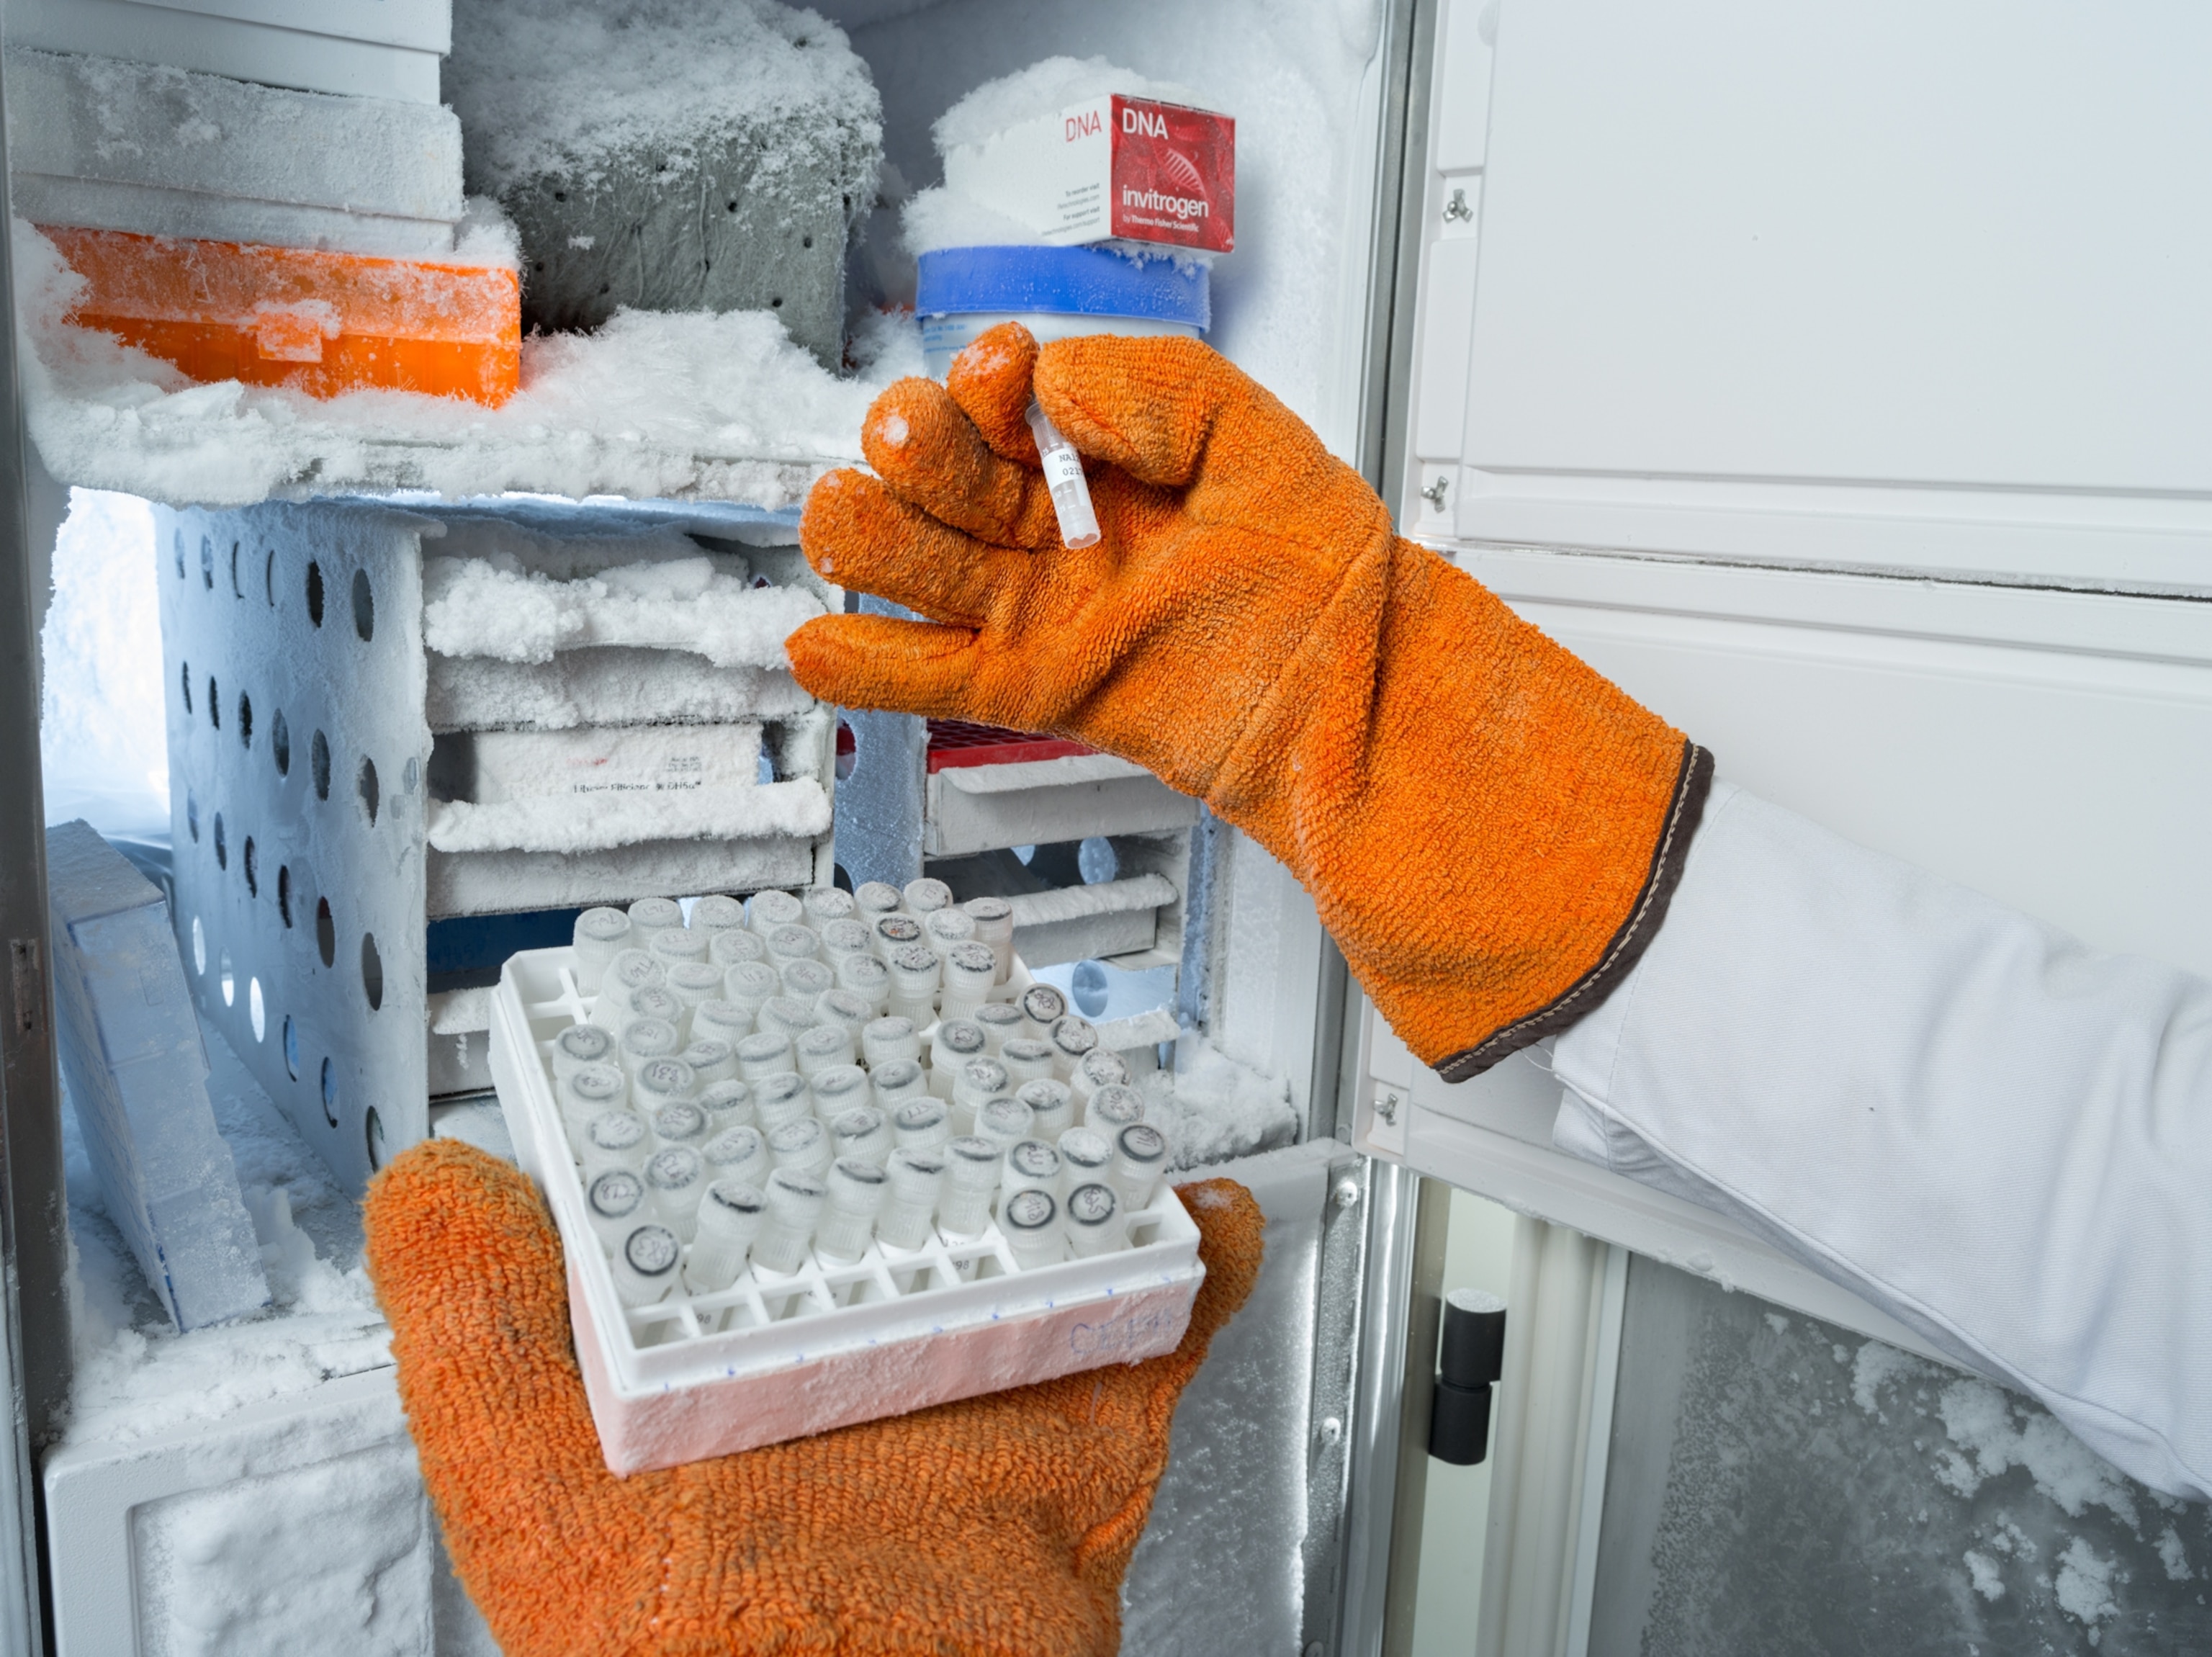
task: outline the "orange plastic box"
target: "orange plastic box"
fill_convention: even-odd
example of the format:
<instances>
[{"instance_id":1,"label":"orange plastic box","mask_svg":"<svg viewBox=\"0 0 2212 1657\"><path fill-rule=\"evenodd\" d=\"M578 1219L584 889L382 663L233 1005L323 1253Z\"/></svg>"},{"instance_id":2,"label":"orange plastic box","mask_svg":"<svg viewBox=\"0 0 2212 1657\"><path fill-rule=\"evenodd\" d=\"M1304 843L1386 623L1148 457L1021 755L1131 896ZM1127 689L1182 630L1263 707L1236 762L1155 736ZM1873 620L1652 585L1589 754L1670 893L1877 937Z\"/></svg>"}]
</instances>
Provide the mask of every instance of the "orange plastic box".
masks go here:
<instances>
[{"instance_id":1,"label":"orange plastic box","mask_svg":"<svg viewBox=\"0 0 2212 1657\"><path fill-rule=\"evenodd\" d=\"M313 250L156 237L109 230L40 227L88 285L66 318L73 325L110 333L173 364L196 381L285 387L323 399L362 389L400 390L501 405L518 389L521 354L519 272L497 267L403 260Z\"/></svg>"}]
</instances>

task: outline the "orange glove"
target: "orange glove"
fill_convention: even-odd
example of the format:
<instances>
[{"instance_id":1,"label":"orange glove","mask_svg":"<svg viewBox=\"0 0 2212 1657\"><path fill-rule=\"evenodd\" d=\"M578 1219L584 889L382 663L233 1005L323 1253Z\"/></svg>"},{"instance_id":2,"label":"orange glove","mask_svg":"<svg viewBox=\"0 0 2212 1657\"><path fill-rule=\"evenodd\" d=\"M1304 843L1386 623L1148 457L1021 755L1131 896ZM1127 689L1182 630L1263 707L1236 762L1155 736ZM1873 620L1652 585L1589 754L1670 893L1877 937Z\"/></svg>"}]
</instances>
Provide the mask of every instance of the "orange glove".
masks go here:
<instances>
[{"instance_id":1,"label":"orange glove","mask_svg":"<svg viewBox=\"0 0 2212 1657\"><path fill-rule=\"evenodd\" d=\"M1455 1081L1582 1016L1632 965L1662 917L1711 777L1711 758L1426 549L1395 537L1381 500L1272 396L1206 347L1185 340L1090 337L1038 347L1011 323L979 338L955 360L948 388L909 378L876 399L862 436L876 478L842 470L816 485L801 524L805 554L826 578L893 600L942 624L848 615L810 621L787 646L799 682L827 701L1066 734L1142 765L1252 836L1302 880L1361 983L1412 1051ZM1084 552L1063 549L1024 415L1031 395L1085 456L1103 539Z\"/></svg>"},{"instance_id":2,"label":"orange glove","mask_svg":"<svg viewBox=\"0 0 2212 1657\"><path fill-rule=\"evenodd\" d=\"M1175 1404L1218 1329L1248 1295L1261 1263L1262 1219L1249 1192L1227 1180L1182 1187L1207 1269L1184 1340L1174 1353L708 1461L617 1479L605 1469L574 1353L560 1242L530 1181L514 1168L463 1143L437 1139L411 1147L372 1182L366 1208L368 1263L392 1331L399 1392L456 1570L507 1657L567 1654L909 1653L939 1657L1110 1657L1119 1644L1119 1587L1164 1465Z\"/></svg>"}]
</instances>

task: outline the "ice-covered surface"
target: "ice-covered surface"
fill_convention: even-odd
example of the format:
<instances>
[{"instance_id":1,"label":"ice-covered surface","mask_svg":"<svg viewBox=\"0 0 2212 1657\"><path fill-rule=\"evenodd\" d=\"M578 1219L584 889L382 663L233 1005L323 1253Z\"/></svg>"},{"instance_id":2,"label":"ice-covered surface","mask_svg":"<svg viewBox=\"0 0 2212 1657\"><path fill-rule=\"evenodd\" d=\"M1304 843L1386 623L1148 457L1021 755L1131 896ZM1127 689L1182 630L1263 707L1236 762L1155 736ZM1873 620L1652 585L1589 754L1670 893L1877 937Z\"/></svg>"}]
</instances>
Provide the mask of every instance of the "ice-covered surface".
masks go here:
<instances>
[{"instance_id":1,"label":"ice-covered surface","mask_svg":"<svg viewBox=\"0 0 2212 1657\"><path fill-rule=\"evenodd\" d=\"M831 813L830 797L817 782L802 778L732 788L703 788L683 793L605 793L517 800L482 805L457 801L433 802L427 810L428 844L440 852L516 851L573 853L658 841L755 839L770 835L808 838L828 832Z\"/></svg>"},{"instance_id":2,"label":"ice-covered surface","mask_svg":"<svg viewBox=\"0 0 2212 1657\"><path fill-rule=\"evenodd\" d=\"M564 730L580 726L615 726L655 722L718 723L800 714L815 704L787 670L744 668L713 670L690 655L629 648L563 651L546 663L508 663L483 658L429 657L426 712L433 731L504 729Z\"/></svg>"},{"instance_id":3,"label":"ice-covered surface","mask_svg":"<svg viewBox=\"0 0 2212 1657\"><path fill-rule=\"evenodd\" d=\"M66 1443L131 1441L311 1389L325 1380L387 1364L389 1337L363 1268L359 1211L214 1030L204 1025L217 1124L235 1160L273 1299L271 1312L258 1318L179 1335L172 1333L107 1212L71 1105L64 1112L64 1156L73 1258L70 1288L75 1367Z\"/></svg>"},{"instance_id":4,"label":"ice-covered surface","mask_svg":"<svg viewBox=\"0 0 2212 1657\"><path fill-rule=\"evenodd\" d=\"M470 187L495 194L517 181L560 171L590 180L595 167L649 146L667 145L678 162L701 142L780 120L823 121L878 109L876 88L866 66L850 52L843 32L818 15L762 0L728 0L705 7L692 0L454 0L453 50L445 66L442 86L466 133Z\"/></svg>"},{"instance_id":5,"label":"ice-covered surface","mask_svg":"<svg viewBox=\"0 0 2212 1657\"><path fill-rule=\"evenodd\" d=\"M596 333L526 339L520 392L501 408L398 392L360 392L326 400L230 381L198 387L150 355L62 320L81 282L35 228L16 221L14 237L21 383L30 433L50 472L65 484L123 491L173 503L236 506L272 497L416 489L456 498L526 490L556 496L726 499L775 509L796 505L825 466L859 460L858 432L868 402L890 379L922 371L918 334L892 317L872 318L854 343L857 375L834 377L793 343L772 313L618 314Z\"/></svg>"},{"instance_id":6,"label":"ice-covered surface","mask_svg":"<svg viewBox=\"0 0 2212 1657\"><path fill-rule=\"evenodd\" d=\"M2029 1399L1949 1369L1641 1259L1632 1264L1590 1649L1669 1657L1753 1651L1767 1657L1866 1651L1890 1654L2175 1653L2212 1649L2212 1619L2201 1581L2212 1559L2212 1510L2167 1498L2124 1478Z\"/></svg>"},{"instance_id":7,"label":"ice-covered surface","mask_svg":"<svg viewBox=\"0 0 2212 1657\"><path fill-rule=\"evenodd\" d=\"M1139 1078L1146 1100L1146 1118L1162 1126L1171 1142L1176 1168L1187 1169L1289 1145L1296 1139L1298 1126L1287 1082L1227 1057L1198 1031L1186 1029L1176 1043L1172 1069L1154 1071Z\"/></svg>"}]
</instances>

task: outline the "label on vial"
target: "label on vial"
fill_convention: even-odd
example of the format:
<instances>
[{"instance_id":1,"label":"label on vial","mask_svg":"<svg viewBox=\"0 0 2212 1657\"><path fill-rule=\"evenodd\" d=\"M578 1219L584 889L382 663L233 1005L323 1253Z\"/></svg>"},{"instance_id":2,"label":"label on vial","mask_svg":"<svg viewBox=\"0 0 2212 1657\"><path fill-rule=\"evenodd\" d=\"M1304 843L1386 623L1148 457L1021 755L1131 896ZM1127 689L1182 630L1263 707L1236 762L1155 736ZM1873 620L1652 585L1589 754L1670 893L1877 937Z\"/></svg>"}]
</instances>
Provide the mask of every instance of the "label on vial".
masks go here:
<instances>
[{"instance_id":1,"label":"label on vial","mask_svg":"<svg viewBox=\"0 0 2212 1657\"><path fill-rule=\"evenodd\" d=\"M1041 456L1043 472L1049 489L1055 494L1071 484L1081 481L1083 475L1079 454L1072 448L1060 448L1043 452Z\"/></svg>"}]
</instances>

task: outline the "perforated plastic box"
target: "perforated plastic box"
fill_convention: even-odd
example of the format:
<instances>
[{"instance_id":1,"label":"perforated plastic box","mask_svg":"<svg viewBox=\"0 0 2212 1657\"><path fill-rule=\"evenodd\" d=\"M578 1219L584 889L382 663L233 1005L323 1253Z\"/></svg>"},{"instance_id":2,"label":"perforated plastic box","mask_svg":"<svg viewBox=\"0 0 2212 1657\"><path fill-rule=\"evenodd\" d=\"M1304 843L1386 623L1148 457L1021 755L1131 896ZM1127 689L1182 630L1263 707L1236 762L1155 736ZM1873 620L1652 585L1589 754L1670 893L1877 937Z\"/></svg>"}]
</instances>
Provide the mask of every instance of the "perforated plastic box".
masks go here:
<instances>
[{"instance_id":1,"label":"perforated plastic box","mask_svg":"<svg viewBox=\"0 0 2212 1657\"><path fill-rule=\"evenodd\" d=\"M834 1266L813 1258L788 1277L750 1267L726 1290L625 1309L617 1297L611 1266L586 1217L584 1190L556 1106L547 1055L562 1029L588 1020L592 1002L576 990L569 948L520 953L507 962L494 998L489 1060L521 1164L545 1195L565 1249L575 1345L606 1463L618 1476L750 1448L1119 1362L1133 1362L1171 1350L1181 1339L1204 1268L1196 1255L1197 1231L1170 1186L1129 1217L1127 1250L1021 1270L994 1224L978 1238L901 1252L873 1242L859 1261Z\"/></svg>"}]
</instances>

